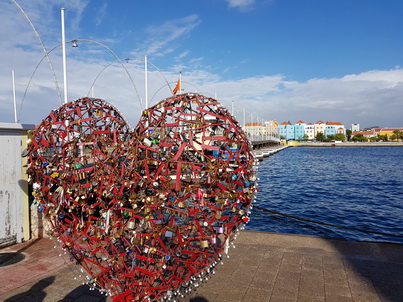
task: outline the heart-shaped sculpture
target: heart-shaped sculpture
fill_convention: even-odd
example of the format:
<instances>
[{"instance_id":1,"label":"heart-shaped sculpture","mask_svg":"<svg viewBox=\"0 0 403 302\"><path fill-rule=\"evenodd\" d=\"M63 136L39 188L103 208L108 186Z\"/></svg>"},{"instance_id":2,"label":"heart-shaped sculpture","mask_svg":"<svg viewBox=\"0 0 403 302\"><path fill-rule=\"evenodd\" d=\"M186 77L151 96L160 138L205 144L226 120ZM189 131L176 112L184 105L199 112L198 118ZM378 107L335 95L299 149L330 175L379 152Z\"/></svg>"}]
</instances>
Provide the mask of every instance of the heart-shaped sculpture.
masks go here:
<instances>
[{"instance_id":1,"label":"heart-shaped sculpture","mask_svg":"<svg viewBox=\"0 0 403 302\"><path fill-rule=\"evenodd\" d=\"M197 280L210 274L240 227L249 220L251 203L254 197L257 165L249 142L241 128L225 108L215 100L201 95L188 93L169 98L144 111L136 128L132 131L117 109L100 99L83 98L64 105L52 112L32 133L28 147L29 163L27 172L33 185L33 194L53 228L52 235L57 237L63 242L65 247L90 275L90 282L98 286L117 301L153 301L185 293L193 286L197 286Z\"/></svg>"}]
</instances>

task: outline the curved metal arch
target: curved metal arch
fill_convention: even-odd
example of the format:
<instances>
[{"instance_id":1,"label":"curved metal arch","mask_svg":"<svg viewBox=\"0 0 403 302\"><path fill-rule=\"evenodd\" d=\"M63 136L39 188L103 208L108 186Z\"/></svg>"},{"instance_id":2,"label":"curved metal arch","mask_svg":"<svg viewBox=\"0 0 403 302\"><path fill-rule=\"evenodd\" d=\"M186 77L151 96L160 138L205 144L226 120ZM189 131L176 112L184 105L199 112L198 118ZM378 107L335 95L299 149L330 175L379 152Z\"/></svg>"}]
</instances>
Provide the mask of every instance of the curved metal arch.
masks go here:
<instances>
[{"instance_id":1,"label":"curved metal arch","mask_svg":"<svg viewBox=\"0 0 403 302\"><path fill-rule=\"evenodd\" d=\"M88 97L97 80L104 71L110 66L117 62L119 60L114 60L116 61L111 62L100 71L94 80L91 86L89 91L88 91L87 95ZM153 66L161 75L164 79L166 83L167 84L162 87L164 87L168 86L171 92L172 93L173 93L172 89L170 85L173 82L168 82L166 78L158 67L149 61L147 59L147 64L149 64ZM121 60L124 61L128 62L131 60L136 60L144 62L145 61L144 59L136 58L126 58ZM141 106L142 109L142 102L140 102ZM158 90L159 91L161 88Z\"/></svg>"},{"instance_id":2,"label":"curved metal arch","mask_svg":"<svg viewBox=\"0 0 403 302\"><path fill-rule=\"evenodd\" d=\"M53 65L48 55L48 52L45 47L43 41L40 36L35 27L25 12L22 8L15 0L11 0L15 5L21 12L29 23L39 41L45 56L47 58L49 66L53 75L54 80L57 92L59 97L60 103L61 105L62 103L62 98L55 71L54 70Z\"/></svg>"},{"instance_id":3,"label":"curved metal arch","mask_svg":"<svg viewBox=\"0 0 403 302\"><path fill-rule=\"evenodd\" d=\"M164 85L157 90L152 97L150 101L150 105L151 104L154 98L159 91L168 85L172 93L174 92L172 90L170 84L174 84L177 82L168 82L170 83L166 82L168 83ZM196 88L196 91L198 87L195 85L189 82L185 81L182 82L190 85Z\"/></svg>"},{"instance_id":4,"label":"curved metal arch","mask_svg":"<svg viewBox=\"0 0 403 302\"><path fill-rule=\"evenodd\" d=\"M140 97L136 87L132 78L126 67L124 65L121 59L107 46L102 43L99 42L94 40L84 39L74 39L76 40L72 40L72 42L82 41L87 42L92 42L97 44L107 49L116 59L116 61L118 61L124 69L130 80L135 90L140 103L141 106L141 104Z\"/></svg>"},{"instance_id":5,"label":"curved metal arch","mask_svg":"<svg viewBox=\"0 0 403 302\"><path fill-rule=\"evenodd\" d=\"M117 62L119 61L122 66L125 70L128 75L131 82L136 92L138 99L139 97L140 106L141 104L140 97L136 87L132 78L122 61L110 48L103 44L99 42L94 40L84 39L76 39L74 40L68 41L65 43L74 43L80 41L88 42L92 42L97 44L107 49L111 54L117 58L118 59L113 62ZM38 68L45 58L48 58L50 61L49 54L57 48L63 45L61 44L58 45L54 46L53 48L46 52L46 53L41 59L34 70L30 78L24 93L20 107L19 114L20 115L21 113L23 104L30 84ZM63 104L60 93L59 89L60 104Z\"/></svg>"}]
</instances>

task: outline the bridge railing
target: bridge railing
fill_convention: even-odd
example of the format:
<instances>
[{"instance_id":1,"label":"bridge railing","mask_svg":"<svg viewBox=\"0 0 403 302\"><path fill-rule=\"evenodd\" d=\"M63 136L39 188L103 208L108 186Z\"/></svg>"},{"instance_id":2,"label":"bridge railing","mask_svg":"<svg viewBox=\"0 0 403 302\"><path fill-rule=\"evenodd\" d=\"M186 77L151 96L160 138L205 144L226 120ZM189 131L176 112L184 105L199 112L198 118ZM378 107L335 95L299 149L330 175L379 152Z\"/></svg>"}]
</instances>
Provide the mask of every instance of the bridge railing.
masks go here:
<instances>
[{"instance_id":1,"label":"bridge railing","mask_svg":"<svg viewBox=\"0 0 403 302\"><path fill-rule=\"evenodd\" d=\"M278 137L274 136L253 136L252 135L248 136L248 137L251 142L265 141L269 141L280 142L280 139Z\"/></svg>"}]
</instances>

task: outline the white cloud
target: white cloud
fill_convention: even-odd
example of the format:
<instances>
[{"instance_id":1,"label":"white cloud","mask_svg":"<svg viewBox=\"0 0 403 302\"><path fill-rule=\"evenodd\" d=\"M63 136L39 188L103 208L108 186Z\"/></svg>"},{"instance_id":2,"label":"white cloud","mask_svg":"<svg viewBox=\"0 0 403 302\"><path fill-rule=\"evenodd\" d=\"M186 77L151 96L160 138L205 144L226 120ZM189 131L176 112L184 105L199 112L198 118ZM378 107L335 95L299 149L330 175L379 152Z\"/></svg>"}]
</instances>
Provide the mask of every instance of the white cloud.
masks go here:
<instances>
[{"instance_id":1,"label":"white cloud","mask_svg":"<svg viewBox=\"0 0 403 302\"><path fill-rule=\"evenodd\" d=\"M97 26L101 24L103 19L105 16L108 8L108 4L104 1L99 7L97 13L95 15L95 23Z\"/></svg>"},{"instance_id":2,"label":"white cloud","mask_svg":"<svg viewBox=\"0 0 403 302\"><path fill-rule=\"evenodd\" d=\"M255 0L225 0L227 1L230 8L236 8L243 9L253 6L255 2Z\"/></svg>"},{"instance_id":3,"label":"white cloud","mask_svg":"<svg viewBox=\"0 0 403 302\"><path fill-rule=\"evenodd\" d=\"M148 27L146 31L148 37L144 44L142 48L135 49L132 53L135 56L142 56L146 54L148 55L161 56L173 52L173 48L169 44L178 39L182 38L188 34L201 23L200 18L196 15L191 15L183 18L170 20L161 24Z\"/></svg>"}]
</instances>

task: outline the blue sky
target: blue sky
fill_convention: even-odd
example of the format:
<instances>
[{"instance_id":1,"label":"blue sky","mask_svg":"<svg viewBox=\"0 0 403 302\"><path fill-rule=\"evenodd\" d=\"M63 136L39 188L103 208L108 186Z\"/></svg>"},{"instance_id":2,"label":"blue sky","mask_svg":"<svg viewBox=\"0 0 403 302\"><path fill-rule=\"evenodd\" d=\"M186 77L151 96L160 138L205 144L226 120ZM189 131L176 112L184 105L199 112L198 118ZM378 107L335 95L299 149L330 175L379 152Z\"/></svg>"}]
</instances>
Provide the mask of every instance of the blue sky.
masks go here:
<instances>
[{"instance_id":1,"label":"blue sky","mask_svg":"<svg viewBox=\"0 0 403 302\"><path fill-rule=\"evenodd\" d=\"M87 96L95 79L94 96L108 100L122 110L134 127L145 98L142 61L146 54L149 60L148 93L151 105L171 95L167 83L173 87L178 77L178 70L182 70L184 92L197 92L215 97L230 109L233 102L236 117L242 122L244 109L247 121L270 120L298 122L339 121L350 127L351 123L359 123L363 127L378 125L386 127L402 127L403 95L403 2L399 0L314 0L153 0L149 1L61 0L16 0L35 26L48 51L61 44L60 29L60 8L65 7L66 41L78 39L79 48L67 47L69 100ZM10 0L0 2L0 122L13 122L11 70L15 69L18 115L21 122L37 124L61 103L46 59L40 64L44 54L32 28L14 3ZM54 66L58 84L62 89L61 47L56 47L49 55ZM120 59L131 58L124 66L129 74L116 61L114 54Z\"/></svg>"}]
</instances>

